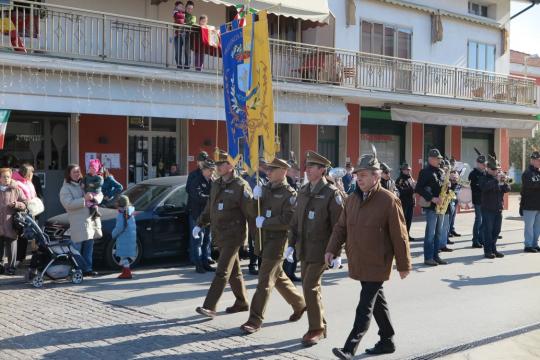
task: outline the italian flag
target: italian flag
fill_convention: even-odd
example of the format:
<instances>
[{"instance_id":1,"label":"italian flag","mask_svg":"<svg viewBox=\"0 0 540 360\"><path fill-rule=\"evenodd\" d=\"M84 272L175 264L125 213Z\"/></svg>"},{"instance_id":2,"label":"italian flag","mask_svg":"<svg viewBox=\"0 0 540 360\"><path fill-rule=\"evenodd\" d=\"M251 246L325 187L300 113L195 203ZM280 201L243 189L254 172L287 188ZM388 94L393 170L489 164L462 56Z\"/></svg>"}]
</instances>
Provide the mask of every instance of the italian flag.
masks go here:
<instances>
[{"instance_id":1,"label":"italian flag","mask_svg":"<svg viewBox=\"0 0 540 360\"><path fill-rule=\"evenodd\" d=\"M0 110L0 150L4 148L4 142L7 126L8 121L10 113L10 110Z\"/></svg>"}]
</instances>

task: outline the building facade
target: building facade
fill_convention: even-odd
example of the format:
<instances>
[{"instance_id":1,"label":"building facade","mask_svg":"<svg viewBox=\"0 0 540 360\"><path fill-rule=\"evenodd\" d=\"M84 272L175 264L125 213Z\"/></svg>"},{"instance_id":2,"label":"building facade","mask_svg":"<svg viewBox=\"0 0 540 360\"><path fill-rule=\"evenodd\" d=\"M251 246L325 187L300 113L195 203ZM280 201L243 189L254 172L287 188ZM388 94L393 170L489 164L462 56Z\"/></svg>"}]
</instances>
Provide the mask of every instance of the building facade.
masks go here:
<instances>
[{"instance_id":1,"label":"building facade","mask_svg":"<svg viewBox=\"0 0 540 360\"><path fill-rule=\"evenodd\" d=\"M395 167L407 160L418 174L430 148L437 147L447 156L472 164L475 157L473 148L496 153L504 167L508 166L508 139L512 130L528 131L534 127L538 95L533 81L510 74L510 55L508 43L510 1L438 1L435 8L432 1L366 0L280 1L281 6L272 6L268 0L275 110L281 157L287 157L293 151L302 163L306 150L318 150L340 167L348 161L354 162L375 143L382 160ZM31 161L46 179L47 186L60 186L62 169L70 162L85 164L92 157L102 157L117 178L126 185L153 177L166 175L170 166L177 163L182 174L194 169L197 152L227 146L221 83L221 60L217 51L203 43L203 30L198 27L177 26L172 23L173 1L136 0L98 1L65 0L29 1L22 0L2 7L2 18L11 21L13 29L0 36L0 108L12 110L4 150L0 151L0 159L14 166L22 161ZM194 15L208 15L210 24L218 26L235 18L231 1L195 1ZM189 59L188 66L179 64L175 53L178 36L183 37L183 52Z\"/></svg>"}]
</instances>

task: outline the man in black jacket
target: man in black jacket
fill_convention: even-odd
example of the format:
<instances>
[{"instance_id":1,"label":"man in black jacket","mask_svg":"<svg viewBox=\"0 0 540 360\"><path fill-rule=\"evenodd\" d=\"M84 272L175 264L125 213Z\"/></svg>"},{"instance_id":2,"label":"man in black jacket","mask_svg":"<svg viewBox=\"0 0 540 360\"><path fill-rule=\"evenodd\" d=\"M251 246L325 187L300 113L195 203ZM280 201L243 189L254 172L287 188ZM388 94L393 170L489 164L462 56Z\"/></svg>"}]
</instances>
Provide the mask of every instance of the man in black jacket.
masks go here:
<instances>
[{"instance_id":1,"label":"man in black jacket","mask_svg":"<svg viewBox=\"0 0 540 360\"><path fill-rule=\"evenodd\" d=\"M198 218L203 211L209 198L213 173L216 167L214 161L207 159L203 161L200 161L199 168L190 174L191 178L186 185L186 189L188 196L188 205L189 221L191 232L197 224L196 222ZM201 233L197 239L190 235L190 249L189 253L191 262L195 265L197 273L203 273L207 271L214 271L214 268L210 266L211 254L211 249L210 230L206 228L201 231Z\"/></svg>"},{"instance_id":2,"label":"man in black jacket","mask_svg":"<svg viewBox=\"0 0 540 360\"><path fill-rule=\"evenodd\" d=\"M391 192L398 197L399 197L399 193L397 189L394 181L391 177L391 173L392 169L385 163L381 163L380 166L381 171L382 169L381 178L381 186L387 190Z\"/></svg>"},{"instance_id":3,"label":"man in black jacket","mask_svg":"<svg viewBox=\"0 0 540 360\"><path fill-rule=\"evenodd\" d=\"M503 254L497 251L496 244L501 228L502 222L502 214L504 198L504 193L510 192L510 186L503 180L507 175L499 173L501 168L499 163L495 158L490 157L487 163L487 173L481 184L482 194L482 202L481 206L483 226L484 254L485 257L491 259L504 257Z\"/></svg>"},{"instance_id":4,"label":"man in black jacket","mask_svg":"<svg viewBox=\"0 0 540 360\"><path fill-rule=\"evenodd\" d=\"M426 217L426 227L424 241L424 263L430 266L434 266L447 264L447 262L441 259L438 253L439 247L439 243L442 239L443 235L444 214L436 214L436 206L441 203L440 194L443 183L444 172L440 167L440 162L442 157L438 149L431 149L428 154L428 164L425 168L421 170L415 190L424 200L420 203L424 210Z\"/></svg>"},{"instance_id":5,"label":"man in black jacket","mask_svg":"<svg viewBox=\"0 0 540 360\"><path fill-rule=\"evenodd\" d=\"M472 195L472 201L474 206L475 212L475 219L473 229L472 248L482 248L483 244L482 220L481 203L482 197L482 192L480 186L483 178L486 174L486 157L480 154L477 158L477 164L475 169L469 173L468 179L470 183Z\"/></svg>"},{"instance_id":6,"label":"man in black jacket","mask_svg":"<svg viewBox=\"0 0 540 360\"><path fill-rule=\"evenodd\" d=\"M540 234L540 151L534 151L531 155L529 168L523 173L522 178L521 202L520 207L523 213L525 227L524 232L525 247L524 252L535 253L540 252L540 248L538 245Z\"/></svg>"},{"instance_id":7,"label":"man in black jacket","mask_svg":"<svg viewBox=\"0 0 540 360\"><path fill-rule=\"evenodd\" d=\"M399 196L402 205L407 226L407 230L409 235L409 241L414 241L415 239L410 236L410 230L412 222L414 208L416 204L416 200L414 195L416 183L411 174L411 167L405 162L400 169L400 175L397 179L395 184L397 189L399 192Z\"/></svg>"}]
</instances>

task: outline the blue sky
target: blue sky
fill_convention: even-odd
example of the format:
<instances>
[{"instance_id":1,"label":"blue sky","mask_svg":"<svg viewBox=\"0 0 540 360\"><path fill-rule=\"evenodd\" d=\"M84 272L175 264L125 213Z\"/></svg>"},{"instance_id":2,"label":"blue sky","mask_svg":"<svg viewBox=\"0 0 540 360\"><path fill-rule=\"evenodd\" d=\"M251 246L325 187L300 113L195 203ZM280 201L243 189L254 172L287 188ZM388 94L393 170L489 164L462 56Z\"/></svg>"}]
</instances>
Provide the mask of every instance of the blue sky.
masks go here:
<instances>
[{"instance_id":1,"label":"blue sky","mask_svg":"<svg viewBox=\"0 0 540 360\"><path fill-rule=\"evenodd\" d=\"M510 45L512 50L516 50L532 54L540 54L540 5L537 5L523 14L511 21L510 28ZM527 6L522 3L512 2L511 13L514 14Z\"/></svg>"}]
</instances>

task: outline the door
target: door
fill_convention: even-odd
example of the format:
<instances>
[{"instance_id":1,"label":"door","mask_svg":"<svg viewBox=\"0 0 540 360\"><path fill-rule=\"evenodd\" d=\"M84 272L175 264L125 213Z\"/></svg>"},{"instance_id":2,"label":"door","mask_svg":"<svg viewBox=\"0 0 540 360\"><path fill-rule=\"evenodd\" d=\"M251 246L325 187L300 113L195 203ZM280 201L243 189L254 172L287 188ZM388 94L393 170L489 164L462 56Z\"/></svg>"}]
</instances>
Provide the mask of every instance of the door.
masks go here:
<instances>
[{"instance_id":1,"label":"door","mask_svg":"<svg viewBox=\"0 0 540 360\"><path fill-rule=\"evenodd\" d=\"M129 160L129 183L137 183L149 179L149 147L150 137L146 135L130 135L128 144L129 150L128 156Z\"/></svg>"},{"instance_id":2,"label":"door","mask_svg":"<svg viewBox=\"0 0 540 360\"><path fill-rule=\"evenodd\" d=\"M186 207L187 203L187 193L183 185L173 191L154 212L153 225L152 227L153 231L154 256L186 254L189 241Z\"/></svg>"},{"instance_id":3,"label":"door","mask_svg":"<svg viewBox=\"0 0 540 360\"><path fill-rule=\"evenodd\" d=\"M318 152L332 162L332 166L336 167L339 166L339 126L330 126L318 125Z\"/></svg>"},{"instance_id":4,"label":"door","mask_svg":"<svg viewBox=\"0 0 540 360\"><path fill-rule=\"evenodd\" d=\"M445 156L445 126L437 125L429 125L425 124L424 127L424 165L427 165L428 153L430 150L435 148L439 150L442 155Z\"/></svg>"}]
</instances>

